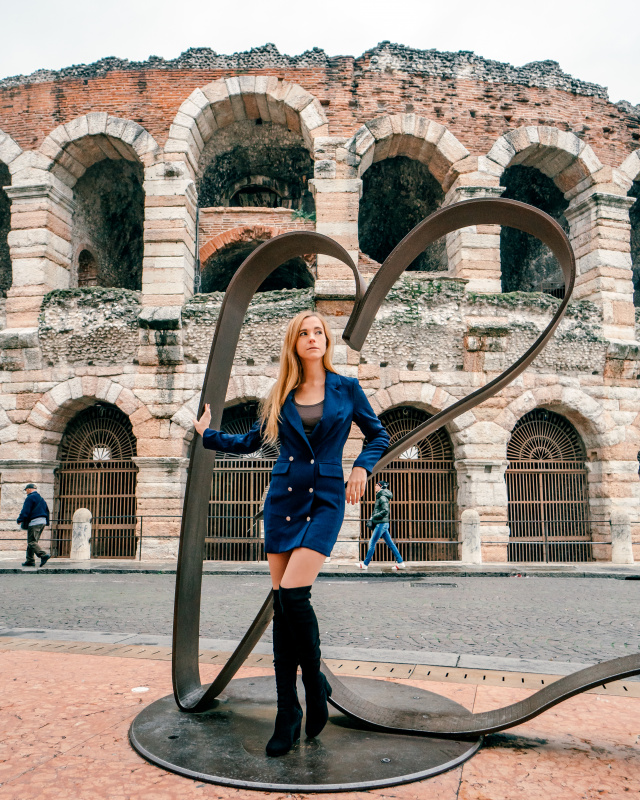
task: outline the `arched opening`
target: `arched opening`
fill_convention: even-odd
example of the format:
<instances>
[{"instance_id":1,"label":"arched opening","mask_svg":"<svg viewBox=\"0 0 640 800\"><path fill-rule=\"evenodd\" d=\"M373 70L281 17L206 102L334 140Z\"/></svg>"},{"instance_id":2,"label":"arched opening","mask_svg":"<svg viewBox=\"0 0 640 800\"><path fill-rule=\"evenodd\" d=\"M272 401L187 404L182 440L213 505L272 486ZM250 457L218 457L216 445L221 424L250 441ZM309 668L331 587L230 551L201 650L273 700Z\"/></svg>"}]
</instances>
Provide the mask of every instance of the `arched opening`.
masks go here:
<instances>
[{"instance_id":1,"label":"arched opening","mask_svg":"<svg viewBox=\"0 0 640 800\"><path fill-rule=\"evenodd\" d=\"M456 520L456 500L457 484L452 445L447 431L441 428L406 451L399 458L376 475L377 479L388 481L392 492L390 532L404 560L411 561L459 560ZM387 431L393 444L432 416L426 412L411 406L401 406L382 413L379 418ZM360 559L365 557L370 534L365 524L371 515L375 501L375 480L369 481L363 498L360 540ZM374 558L380 561L394 561L391 552L382 544L377 547Z\"/></svg>"},{"instance_id":2,"label":"arched opening","mask_svg":"<svg viewBox=\"0 0 640 800\"><path fill-rule=\"evenodd\" d=\"M539 240L527 233L512 228L502 227L500 237L501 279L503 292L526 291L541 291L560 298L564 296L564 280L560 266L548 247ZM568 203L553 181L537 169L520 165L515 165L506 169L501 178L501 185L506 187L502 197L527 203L549 214L568 232L569 226L564 214Z\"/></svg>"},{"instance_id":3,"label":"arched opening","mask_svg":"<svg viewBox=\"0 0 640 800\"><path fill-rule=\"evenodd\" d=\"M79 412L68 424L59 446L58 456L60 463L56 471L54 506L55 527L52 533L52 546L57 556L68 556L70 551L73 513L80 508L88 508L92 514L91 556L97 558L119 558L136 557L136 491L137 467L133 459L136 455L136 443L129 418L115 406L104 403L97 403Z\"/></svg>"},{"instance_id":4,"label":"arched opening","mask_svg":"<svg viewBox=\"0 0 640 800\"><path fill-rule=\"evenodd\" d=\"M213 473L209 509L207 538L205 544L205 558L210 560L233 561L256 561L265 560L262 523L254 518L261 508L269 485L271 470L278 456L279 447L265 444L257 453L241 456L220 453L216 453L216 463ZM248 402L229 407L224 411L220 429L227 433L238 434L247 433L258 419L258 402Z\"/></svg>"},{"instance_id":5,"label":"arched opening","mask_svg":"<svg viewBox=\"0 0 640 800\"><path fill-rule=\"evenodd\" d=\"M78 285L112 287L141 290L142 280L144 199L142 166L137 162L105 159L91 166L77 182L74 189L76 205L73 217L72 242L90 245L79 251L77 265ZM95 274L90 283L80 283L88 258L92 253L95 263L91 268ZM86 260L80 264L80 255Z\"/></svg>"},{"instance_id":6,"label":"arched opening","mask_svg":"<svg viewBox=\"0 0 640 800\"><path fill-rule=\"evenodd\" d=\"M400 156L373 163L363 175L363 192L359 210L358 227L359 243L361 251L379 263L383 262L394 248L413 227L440 207L444 196L442 189L425 164L404 156ZM446 241L442 238L429 246L407 269L414 271L438 271L447 269Z\"/></svg>"},{"instance_id":7,"label":"arched opening","mask_svg":"<svg viewBox=\"0 0 640 800\"><path fill-rule=\"evenodd\" d=\"M201 282L201 292L206 293L218 291L225 292L234 274L251 252L262 242L254 239L235 242L217 251L202 265ZM258 289L259 292L287 289L301 289L313 286L314 278L306 262L301 258L294 258L284 263L265 279Z\"/></svg>"},{"instance_id":8,"label":"arched opening","mask_svg":"<svg viewBox=\"0 0 640 800\"><path fill-rule=\"evenodd\" d=\"M89 286L98 286L98 265L95 257L88 249L83 249L80 253L78 259L78 287Z\"/></svg>"},{"instance_id":9,"label":"arched opening","mask_svg":"<svg viewBox=\"0 0 640 800\"><path fill-rule=\"evenodd\" d=\"M631 228L630 241L634 295L634 306L640 306L640 181L634 181L628 195L636 200L629 212Z\"/></svg>"},{"instance_id":10,"label":"arched opening","mask_svg":"<svg viewBox=\"0 0 640 800\"><path fill-rule=\"evenodd\" d=\"M239 206L271 208L279 207L293 209L309 214L316 208L307 183L313 176L313 162L301 135L280 125L258 119L236 122L215 132L201 155L198 185L198 203L200 208Z\"/></svg>"},{"instance_id":11,"label":"arched opening","mask_svg":"<svg viewBox=\"0 0 640 800\"><path fill-rule=\"evenodd\" d=\"M10 252L8 241L8 235L10 231L11 221L10 199L4 189L11 181L9 170L5 163L0 163L0 297L5 297L12 283L12 274Z\"/></svg>"},{"instance_id":12,"label":"arched opening","mask_svg":"<svg viewBox=\"0 0 640 800\"><path fill-rule=\"evenodd\" d=\"M538 408L523 416L514 427L507 448L508 467L506 473L506 481L508 500L508 523L510 531L508 554L509 561L528 562L559 562L592 561L592 551L588 496L588 479L585 450L580 436L568 420L549 410Z\"/></svg>"}]
</instances>

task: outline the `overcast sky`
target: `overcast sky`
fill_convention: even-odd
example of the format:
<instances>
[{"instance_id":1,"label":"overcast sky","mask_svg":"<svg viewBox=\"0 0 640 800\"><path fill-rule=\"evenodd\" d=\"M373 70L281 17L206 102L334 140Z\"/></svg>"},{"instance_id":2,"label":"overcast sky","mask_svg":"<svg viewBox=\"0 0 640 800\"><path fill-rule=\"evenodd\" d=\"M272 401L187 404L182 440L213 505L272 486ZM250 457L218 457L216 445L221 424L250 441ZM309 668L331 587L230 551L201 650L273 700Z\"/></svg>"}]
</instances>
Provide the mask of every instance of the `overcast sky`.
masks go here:
<instances>
[{"instance_id":1,"label":"overcast sky","mask_svg":"<svg viewBox=\"0 0 640 800\"><path fill-rule=\"evenodd\" d=\"M242 51L273 41L281 52L294 56L317 45L331 55L358 55L385 39L416 48L448 51L471 50L484 57L517 65L548 59L558 61L564 71L582 80L608 86L610 98L640 104L640 0L581 0L538 0L534 2L470 0L402 0L346 2L342 0L281 0L272 3L265 0L181 0L110 0L98 3L91 0L68 0L57 4L48 0L4 0L1 18L0 77L28 74L40 68L57 69L110 56L144 61L150 54L172 59L188 48L205 46L223 54Z\"/></svg>"}]
</instances>

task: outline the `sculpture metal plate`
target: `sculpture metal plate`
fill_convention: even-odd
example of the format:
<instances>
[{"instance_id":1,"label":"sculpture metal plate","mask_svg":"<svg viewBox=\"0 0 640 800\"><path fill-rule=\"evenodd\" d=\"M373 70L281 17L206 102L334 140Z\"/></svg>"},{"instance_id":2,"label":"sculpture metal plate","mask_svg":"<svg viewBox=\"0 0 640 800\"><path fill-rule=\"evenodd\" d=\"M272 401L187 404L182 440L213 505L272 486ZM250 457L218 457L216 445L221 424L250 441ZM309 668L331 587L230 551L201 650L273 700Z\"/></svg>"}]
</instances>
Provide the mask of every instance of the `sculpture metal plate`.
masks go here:
<instances>
[{"instance_id":1,"label":"sculpture metal plate","mask_svg":"<svg viewBox=\"0 0 640 800\"><path fill-rule=\"evenodd\" d=\"M566 293L546 328L521 358L489 383L430 418L392 446L373 469L373 475L410 447L433 432L497 393L525 370L550 339L564 314L575 284L575 258L567 236L557 222L543 212L519 201L500 199L467 200L439 210L415 227L390 254L368 287L346 250L333 240L318 233L304 231L283 234L257 247L238 270L227 289L220 311L200 400L199 416L207 402L211 407L213 428L219 428L234 355L248 305L264 279L286 260L313 252L334 257L351 268L355 281L355 304L342 338L350 347L360 351L377 312L393 284L417 256L433 241L459 228L482 224L506 225L534 235L551 249L563 272ZM271 592L242 640L213 683L205 687L200 680L198 658L202 568L211 475L216 453L203 449L197 436L193 443L184 504L176 580L173 635L172 671L175 703L182 712L201 713L218 707L218 698L256 645L271 621ZM600 684L640 673L640 653L594 666L552 684L521 703L476 716L463 709L426 715L420 710L386 708L352 688L323 666L333 688L332 704L355 720L383 730L446 738L474 736L508 728L534 716L562 700ZM150 750L144 755L156 760Z\"/></svg>"}]
</instances>

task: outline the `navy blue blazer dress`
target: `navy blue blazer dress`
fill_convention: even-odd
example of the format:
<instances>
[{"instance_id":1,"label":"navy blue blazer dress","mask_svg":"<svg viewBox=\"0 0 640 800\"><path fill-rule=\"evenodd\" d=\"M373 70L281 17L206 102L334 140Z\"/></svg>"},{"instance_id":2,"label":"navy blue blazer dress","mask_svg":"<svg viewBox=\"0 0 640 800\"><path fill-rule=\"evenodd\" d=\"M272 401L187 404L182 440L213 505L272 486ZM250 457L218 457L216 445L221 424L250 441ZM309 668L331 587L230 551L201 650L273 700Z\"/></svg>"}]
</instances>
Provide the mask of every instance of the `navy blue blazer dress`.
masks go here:
<instances>
[{"instance_id":1,"label":"navy blue blazer dress","mask_svg":"<svg viewBox=\"0 0 640 800\"><path fill-rule=\"evenodd\" d=\"M335 543L344 518L345 486L342 464L342 453L353 420L366 437L367 443L353 465L362 467L369 473L388 447L390 438L373 410L357 380L326 371L323 415L309 437L305 434L300 416L293 402L294 390L289 394L282 407L279 425L280 455L273 468L271 480L264 507L265 551L269 553L286 552L298 547L305 547L329 556ZM259 449L262 442L261 423L257 422L247 434L233 435L210 429L205 430L202 439L205 448L235 454L249 454Z\"/></svg>"}]
</instances>

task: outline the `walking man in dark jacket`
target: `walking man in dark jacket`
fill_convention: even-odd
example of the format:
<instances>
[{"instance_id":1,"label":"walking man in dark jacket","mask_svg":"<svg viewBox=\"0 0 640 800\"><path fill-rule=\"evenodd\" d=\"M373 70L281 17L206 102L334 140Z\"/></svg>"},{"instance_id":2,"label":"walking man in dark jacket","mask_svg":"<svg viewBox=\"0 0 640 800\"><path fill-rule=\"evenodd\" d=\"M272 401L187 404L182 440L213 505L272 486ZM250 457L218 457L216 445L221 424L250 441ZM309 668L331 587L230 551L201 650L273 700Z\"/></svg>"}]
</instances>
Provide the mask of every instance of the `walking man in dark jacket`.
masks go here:
<instances>
[{"instance_id":1,"label":"walking man in dark jacket","mask_svg":"<svg viewBox=\"0 0 640 800\"><path fill-rule=\"evenodd\" d=\"M366 526L373 530L365 560L358 565L360 569L366 570L373 556L377 542L382 538L394 554L397 563L392 566L394 570L405 569L405 564L399 551L395 545L389 533L390 511L390 501L393 496L387 481L379 481L376 485L376 498L373 512Z\"/></svg>"},{"instance_id":2,"label":"walking man in dark jacket","mask_svg":"<svg viewBox=\"0 0 640 800\"><path fill-rule=\"evenodd\" d=\"M20 514L17 521L23 529L28 529L28 540L26 554L26 561L21 565L26 566L35 566L35 555L40 558L40 567L44 566L51 556L43 550L39 544L39 539L45 526L49 524L49 509L46 502L37 491L36 484L30 483L25 486L26 497Z\"/></svg>"}]
</instances>

